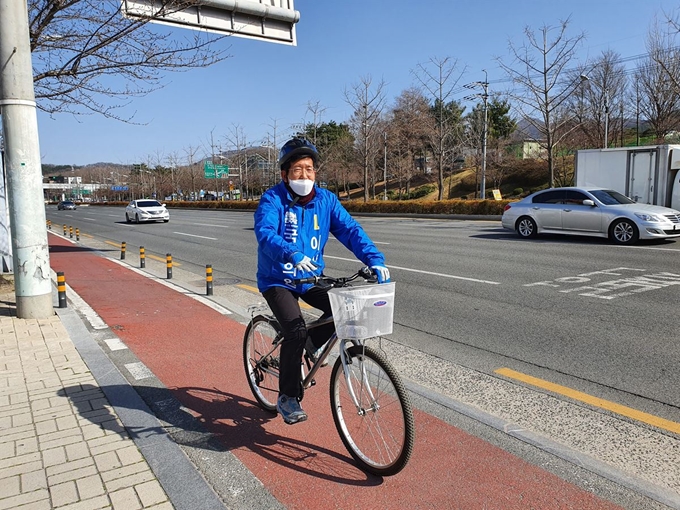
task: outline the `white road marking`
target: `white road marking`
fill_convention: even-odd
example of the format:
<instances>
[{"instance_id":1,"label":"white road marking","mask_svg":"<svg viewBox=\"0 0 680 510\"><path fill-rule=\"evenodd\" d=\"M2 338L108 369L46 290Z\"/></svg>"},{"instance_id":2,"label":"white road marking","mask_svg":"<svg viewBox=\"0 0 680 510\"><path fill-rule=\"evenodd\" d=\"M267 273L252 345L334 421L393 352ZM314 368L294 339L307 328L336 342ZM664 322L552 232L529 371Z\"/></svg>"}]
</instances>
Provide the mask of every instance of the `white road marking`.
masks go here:
<instances>
[{"instance_id":1,"label":"white road marking","mask_svg":"<svg viewBox=\"0 0 680 510\"><path fill-rule=\"evenodd\" d=\"M68 284L66 284L66 295L68 300L70 300L75 308L80 311L85 318L95 330L107 329L108 326L101 318ZM54 280L56 281L56 272Z\"/></svg>"},{"instance_id":2,"label":"white road marking","mask_svg":"<svg viewBox=\"0 0 680 510\"><path fill-rule=\"evenodd\" d=\"M617 248L621 248L638 249L647 250L666 251L675 252L680 254L680 250L676 249L666 248L655 247L645 246L617 246Z\"/></svg>"},{"instance_id":3,"label":"white road marking","mask_svg":"<svg viewBox=\"0 0 680 510\"><path fill-rule=\"evenodd\" d=\"M98 221L94 218L91 218L86 217L82 218L82 219L90 221Z\"/></svg>"},{"instance_id":4,"label":"white road marking","mask_svg":"<svg viewBox=\"0 0 680 510\"><path fill-rule=\"evenodd\" d=\"M141 362L137 362L133 363L129 363L124 365L130 374L137 380L154 377L153 373Z\"/></svg>"},{"instance_id":5,"label":"white road marking","mask_svg":"<svg viewBox=\"0 0 680 510\"><path fill-rule=\"evenodd\" d=\"M173 232L174 234L187 236L205 239L212 240L217 240L217 238L210 237L198 235L191 234L180 232Z\"/></svg>"},{"instance_id":6,"label":"white road marking","mask_svg":"<svg viewBox=\"0 0 680 510\"><path fill-rule=\"evenodd\" d=\"M592 297L609 300L652 290L656 290L673 285L680 285L680 274L664 272L640 275L640 273L648 270L636 268L619 267L619 268L608 269L559 278L552 280L524 284L525 287L541 286L555 289L561 293L576 293L581 296ZM600 282L594 281L594 276L617 276L622 278ZM626 277L626 272L636 272L639 274ZM579 285L575 287L564 289L565 286L570 284ZM624 292L613 292L621 290Z\"/></svg>"},{"instance_id":7,"label":"white road marking","mask_svg":"<svg viewBox=\"0 0 680 510\"><path fill-rule=\"evenodd\" d=\"M391 243L389 242L385 242L373 241L374 244L391 245ZM329 240L334 240L332 241L340 242L334 237L329 237Z\"/></svg>"},{"instance_id":8,"label":"white road marking","mask_svg":"<svg viewBox=\"0 0 680 510\"><path fill-rule=\"evenodd\" d=\"M391 269L396 269L430 275L437 276L454 279L469 281L480 283L495 285L500 285L500 282L497 282L465 277L454 275L439 273L403 267L391 265L386 266ZM351 259L326 255L323 256L327 258L352 262L356 262L356 259Z\"/></svg>"},{"instance_id":9,"label":"white road marking","mask_svg":"<svg viewBox=\"0 0 680 510\"><path fill-rule=\"evenodd\" d=\"M124 350L129 348L118 338L112 338L110 339L105 339L104 341L107 345L109 349L109 350L113 351Z\"/></svg>"}]
</instances>

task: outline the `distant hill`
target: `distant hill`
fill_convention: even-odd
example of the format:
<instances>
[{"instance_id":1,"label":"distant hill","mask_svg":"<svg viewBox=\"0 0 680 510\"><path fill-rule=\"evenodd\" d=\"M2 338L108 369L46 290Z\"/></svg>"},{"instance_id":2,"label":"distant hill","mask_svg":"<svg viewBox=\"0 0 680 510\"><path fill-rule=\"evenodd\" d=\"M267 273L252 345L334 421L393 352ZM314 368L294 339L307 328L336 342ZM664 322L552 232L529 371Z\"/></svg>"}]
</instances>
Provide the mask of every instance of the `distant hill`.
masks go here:
<instances>
[{"instance_id":1,"label":"distant hill","mask_svg":"<svg viewBox=\"0 0 680 510\"><path fill-rule=\"evenodd\" d=\"M79 165L68 165L46 164L42 164L42 175L48 175L63 174L83 170L92 170L100 168L123 170L129 168L129 165L117 163L111 163L99 162L96 163L78 166Z\"/></svg>"}]
</instances>

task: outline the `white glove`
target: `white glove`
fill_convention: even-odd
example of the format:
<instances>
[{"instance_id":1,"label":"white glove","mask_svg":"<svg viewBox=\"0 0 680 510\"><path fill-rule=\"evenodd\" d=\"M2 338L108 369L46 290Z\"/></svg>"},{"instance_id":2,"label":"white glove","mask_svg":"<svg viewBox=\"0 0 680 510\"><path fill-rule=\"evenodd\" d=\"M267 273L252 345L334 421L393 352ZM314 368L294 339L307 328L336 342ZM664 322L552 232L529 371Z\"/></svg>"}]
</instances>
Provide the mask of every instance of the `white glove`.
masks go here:
<instances>
[{"instance_id":1,"label":"white glove","mask_svg":"<svg viewBox=\"0 0 680 510\"><path fill-rule=\"evenodd\" d=\"M371 270L377 275L378 283L386 283L390 281L390 274L388 268L384 266L377 265L371 266Z\"/></svg>"},{"instance_id":2,"label":"white glove","mask_svg":"<svg viewBox=\"0 0 680 510\"><path fill-rule=\"evenodd\" d=\"M295 268L300 271L307 272L312 272L319 267L311 260L311 258L297 251L293 256L293 263Z\"/></svg>"}]
</instances>

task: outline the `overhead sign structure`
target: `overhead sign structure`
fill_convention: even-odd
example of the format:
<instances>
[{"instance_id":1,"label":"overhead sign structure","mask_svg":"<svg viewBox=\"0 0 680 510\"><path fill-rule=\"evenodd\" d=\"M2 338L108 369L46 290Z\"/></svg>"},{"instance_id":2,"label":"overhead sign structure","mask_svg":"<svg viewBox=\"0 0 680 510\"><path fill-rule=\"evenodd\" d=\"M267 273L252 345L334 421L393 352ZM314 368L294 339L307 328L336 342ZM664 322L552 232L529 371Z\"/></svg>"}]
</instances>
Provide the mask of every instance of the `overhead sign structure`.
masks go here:
<instances>
[{"instance_id":1,"label":"overhead sign structure","mask_svg":"<svg viewBox=\"0 0 680 510\"><path fill-rule=\"evenodd\" d=\"M293 0L198 0L194 1L180 0L121 0L122 13L127 17L143 19L151 22L221 33L228 33L236 36L296 46L295 24L300 20L300 13L294 9Z\"/></svg>"},{"instance_id":2,"label":"overhead sign structure","mask_svg":"<svg viewBox=\"0 0 680 510\"><path fill-rule=\"evenodd\" d=\"M229 166L225 165L215 164L209 161L204 161L204 174L205 178L229 178Z\"/></svg>"}]
</instances>

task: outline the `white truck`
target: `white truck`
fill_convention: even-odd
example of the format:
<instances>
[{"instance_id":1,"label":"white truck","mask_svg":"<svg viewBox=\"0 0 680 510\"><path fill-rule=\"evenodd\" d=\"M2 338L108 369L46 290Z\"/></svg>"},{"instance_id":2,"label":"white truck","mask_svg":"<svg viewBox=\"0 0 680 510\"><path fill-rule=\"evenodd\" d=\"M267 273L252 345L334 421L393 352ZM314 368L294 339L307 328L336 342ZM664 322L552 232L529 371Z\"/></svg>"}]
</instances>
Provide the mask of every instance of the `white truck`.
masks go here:
<instances>
[{"instance_id":1,"label":"white truck","mask_svg":"<svg viewBox=\"0 0 680 510\"><path fill-rule=\"evenodd\" d=\"M638 202L670 207L680 211L680 145L659 145L619 148L578 150L575 159L575 185L579 187L593 186L612 189L625 195Z\"/></svg>"}]
</instances>

